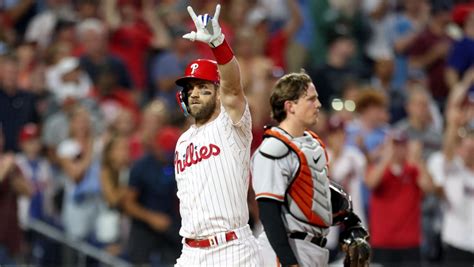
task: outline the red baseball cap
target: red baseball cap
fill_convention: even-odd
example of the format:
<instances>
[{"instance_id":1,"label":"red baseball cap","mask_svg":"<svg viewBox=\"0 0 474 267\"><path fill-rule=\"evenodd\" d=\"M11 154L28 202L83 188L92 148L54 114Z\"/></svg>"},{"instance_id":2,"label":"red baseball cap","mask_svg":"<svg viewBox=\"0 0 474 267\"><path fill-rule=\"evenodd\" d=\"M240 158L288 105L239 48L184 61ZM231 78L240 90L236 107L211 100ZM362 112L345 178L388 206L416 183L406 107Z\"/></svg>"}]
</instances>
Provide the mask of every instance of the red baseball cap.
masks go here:
<instances>
[{"instance_id":1,"label":"red baseball cap","mask_svg":"<svg viewBox=\"0 0 474 267\"><path fill-rule=\"evenodd\" d=\"M179 86L184 87L190 79L198 79L207 81L212 82L217 84L220 82L220 78L216 61L211 60L207 59L197 59L188 64L185 70L184 76L178 79L174 82Z\"/></svg>"},{"instance_id":2,"label":"red baseball cap","mask_svg":"<svg viewBox=\"0 0 474 267\"><path fill-rule=\"evenodd\" d=\"M22 142L31 141L29 140L39 138L40 134L40 133L39 129L37 125L33 123L28 123L21 129L19 137L19 141Z\"/></svg>"},{"instance_id":3,"label":"red baseball cap","mask_svg":"<svg viewBox=\"0 0 474 267\"><path fill-rule=\"evenodd\" d=\"M469 15L470 14L474 12L474 3L465 3L463 4L459 4L454 7L452 13L452 18L455 23L461 26L463 26L467 19Z\"/></svg>"}]
</instances>

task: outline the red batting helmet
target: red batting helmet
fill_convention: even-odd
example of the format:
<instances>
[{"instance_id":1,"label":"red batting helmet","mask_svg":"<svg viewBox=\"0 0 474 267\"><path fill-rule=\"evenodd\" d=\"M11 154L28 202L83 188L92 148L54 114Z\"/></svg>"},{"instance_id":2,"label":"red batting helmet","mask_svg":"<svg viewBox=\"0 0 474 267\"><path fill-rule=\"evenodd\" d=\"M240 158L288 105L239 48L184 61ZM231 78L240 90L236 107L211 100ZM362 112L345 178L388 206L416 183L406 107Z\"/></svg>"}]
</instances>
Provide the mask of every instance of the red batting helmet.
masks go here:
<instances>
[{"instance_id":1,"label":"red batting helmet","mask_svg":"<svg viewBox=\"0 0 474 267\"><path fill-rule=\"evenodd\" d=\"M218 84L220 80L218 69L216 61L211 60L207 59L197 59L188 64L185 71L185 75L181 78L177 79L175 83L179 86L184 87L188 80L193 79L197 79L204 80Z\"/></svg>"}]
</instances>

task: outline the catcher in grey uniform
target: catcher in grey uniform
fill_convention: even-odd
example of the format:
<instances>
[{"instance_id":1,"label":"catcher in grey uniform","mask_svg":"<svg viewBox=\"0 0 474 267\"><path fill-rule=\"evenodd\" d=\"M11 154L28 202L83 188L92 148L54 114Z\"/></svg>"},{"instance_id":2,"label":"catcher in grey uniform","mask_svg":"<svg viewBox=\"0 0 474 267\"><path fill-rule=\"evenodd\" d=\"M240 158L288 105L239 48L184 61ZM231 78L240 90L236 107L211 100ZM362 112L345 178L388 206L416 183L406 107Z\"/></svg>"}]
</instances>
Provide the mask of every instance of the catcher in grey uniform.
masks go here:
<instances>
[{"instance_id":1,"label":"catcher in grey uniform","mask_svg":"<svg viewBox=\"0 0 474 267\"><path fill-rule=\"evenodd\" d=\"M278 122L278 126L266 129L263 142L252 157L252 182L259 208L260 218L265 231L258 237L263 249L265 266L328 266L329 251L324 248L330 225L341 224L343 229L340 237L341 246L346 255L344 266L368 266L370 255L370 247L368 243L369 234L362 226L357 215L352 212L350 197L337 185L328 179L328 158L324 145L317 135L308 129L316 124L321 105L316 89L309 76L304 73L293 73L283 76L276 84L270 98L273 118Z\"/></svg>"}]
</instances>

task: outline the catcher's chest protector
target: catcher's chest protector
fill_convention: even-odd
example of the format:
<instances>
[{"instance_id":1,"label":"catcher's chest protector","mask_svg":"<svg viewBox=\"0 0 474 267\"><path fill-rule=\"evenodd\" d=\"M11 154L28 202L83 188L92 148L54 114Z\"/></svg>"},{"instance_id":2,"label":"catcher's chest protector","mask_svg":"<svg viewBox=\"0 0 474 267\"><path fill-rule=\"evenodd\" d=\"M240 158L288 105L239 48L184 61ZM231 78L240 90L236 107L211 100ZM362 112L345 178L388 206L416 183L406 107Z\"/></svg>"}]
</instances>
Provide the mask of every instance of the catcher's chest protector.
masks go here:
<instances>
[{"instance_id":1,"label":"catcher's chest protector","mask_svg":"<svg viewBox=\"0 0 474 267\"><path fill-rule=\"evenodd\" d=\"M332 218L331 195L329 186L330 182L328 176L328 157L324 145L318 136L311 131L307 131L304 138L289 139L286 135L274 130L270 129L265 132L265 136L269 136L274 137L285 143L298 157L299 163L299 167L295 175L292 179L286 191L286 203L291 214L298 219L319 227L326 228L332 226Z\"/></svg>"}]
</instances>

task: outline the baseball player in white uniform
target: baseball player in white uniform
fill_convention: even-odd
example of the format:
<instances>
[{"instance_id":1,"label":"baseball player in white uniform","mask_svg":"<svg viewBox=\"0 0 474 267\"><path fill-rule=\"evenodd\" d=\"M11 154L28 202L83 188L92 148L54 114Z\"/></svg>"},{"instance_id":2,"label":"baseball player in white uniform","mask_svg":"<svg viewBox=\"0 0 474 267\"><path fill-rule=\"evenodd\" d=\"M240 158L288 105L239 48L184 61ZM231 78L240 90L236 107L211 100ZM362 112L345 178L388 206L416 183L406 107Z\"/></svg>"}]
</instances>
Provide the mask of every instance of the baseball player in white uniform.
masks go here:
<instances>
[{"instance_id":1,"label":"baseball player in white uniform","mask_svg":"<svg viewBox=\"0 0 474 267\"><path fill-rule=\"evenodd\" d=\"M270 98L273 118L280 124L276 127L268 128L264 135L264 140L252 158L252 179L264 232L258 237L263 248L264 266L328 266L329 251L324 248L330 225L342 224L343 230L340 238L346 253L345 266L367 266L369 261L370 247L367 241L368 233L362 226L358 217L352 212L350 197L328 178L328 158L324 145L317 135L308 129L316 124L320 106L316 89L308 75L304 73L293 73L283 76L276 84Z\"/></svg>"},{"instance_id":2,"label":"baseball player in white uniform","mask_svg":"<svg viewBox=\"0 0 474 267\"><path fill-rule=\"evenodd\" d=\"M201 59L191 62L185 70L185 75L175 82L184 89L178 93L177 97L183 111L194 118L195 122L178 140L175 153L175 169L182 222L180 234L183 238L182 254L177 261L177 266L261 266L262 260L258 243L253 236L248 223L249 215L247 203L247 195L249 183L250 147L252 138L251 129L251 118L248 105L241 86L239 65L224 37L218 23L220 5L217 5L214 17L207 15L196 16L192 8L187 7L197 30L182 36L192 41L196 40L207 43L211 46L217 62L205 59Z\"/></svg>"}]
</instances>

